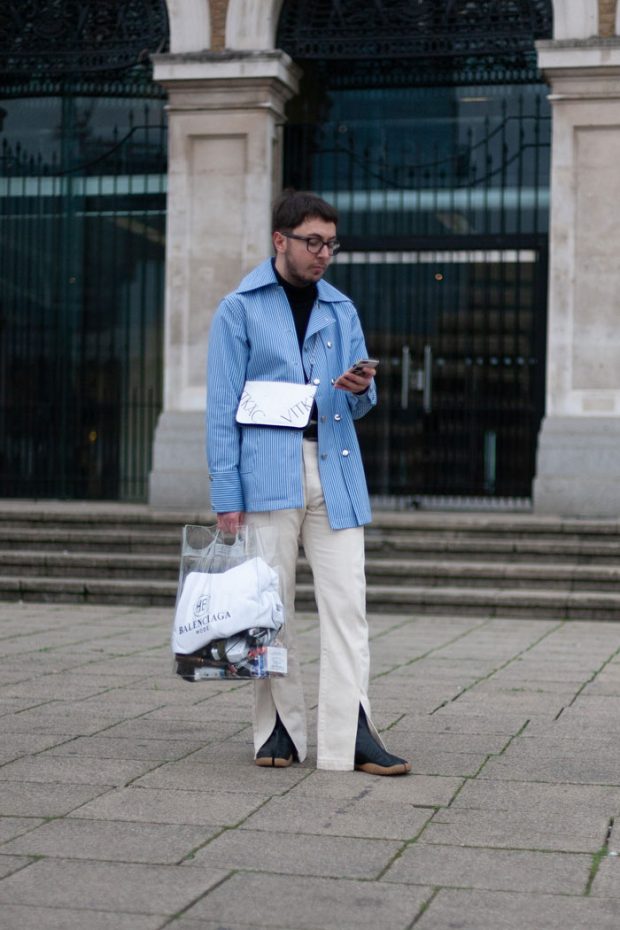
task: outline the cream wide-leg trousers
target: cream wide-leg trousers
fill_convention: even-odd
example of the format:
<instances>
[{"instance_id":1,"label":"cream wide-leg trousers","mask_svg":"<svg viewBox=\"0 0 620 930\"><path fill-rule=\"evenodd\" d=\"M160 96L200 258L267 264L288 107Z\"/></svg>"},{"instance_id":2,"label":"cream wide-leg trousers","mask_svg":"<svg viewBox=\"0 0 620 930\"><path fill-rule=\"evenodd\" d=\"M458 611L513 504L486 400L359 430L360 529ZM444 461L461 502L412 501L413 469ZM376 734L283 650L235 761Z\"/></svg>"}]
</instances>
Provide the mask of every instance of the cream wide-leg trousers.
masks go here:
<instances>
[{"instance_id":1,"label":"cream wide-leg trousers","mask_svg":"<svg viewBox=\"0 0 620 930\"><path fill-rule=\"evenodd\" d=\"M320 627L320 672L317 729L317 768L331 770L353 770L359 706L363 706L373 733L382 744L371 721L368 697L369 663L368 631L365 605L364 530L360 527L333 531L329 524L318 468L317 443L304 439L303 452L305 508L245 514L246 523L256 528L270 527L276 547L275 563L279 569L281 592L287 626L288 676L281 678L266 679L255 682L254 727L254 743L256 752L269 737L274 727L277 712L295 744L301 762L307 756L307 736L305 706L300 669L295 646L295 573L300 538L313 573Z\"/></svg>"}]
</instances>

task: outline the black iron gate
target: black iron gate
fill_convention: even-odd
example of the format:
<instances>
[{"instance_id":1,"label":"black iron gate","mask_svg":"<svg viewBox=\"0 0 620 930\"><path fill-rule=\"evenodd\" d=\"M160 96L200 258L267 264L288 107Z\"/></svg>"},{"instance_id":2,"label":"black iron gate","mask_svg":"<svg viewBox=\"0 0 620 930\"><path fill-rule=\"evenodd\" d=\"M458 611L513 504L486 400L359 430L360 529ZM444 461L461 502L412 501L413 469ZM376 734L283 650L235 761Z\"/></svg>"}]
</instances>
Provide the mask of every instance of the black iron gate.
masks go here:
<instances>
[{"instance_id":1,"label":"black iron gate","mask_svg":"<svg viewBox=\"0 0 620 930\"><path fill-rule=\"evenodd\" d=\"M152 82L150 53L168 48L168 20L165 0L132 0L110 3L5 0L0 18L0 434L0 496L144 500L150 465L152 434L161 405L166 153L163 90Z\"/></svg>"},{"instance_id":2,"label":"black iron gate","mask_svg":"<svg viewBox=\"0 0 620 930\"><path fill-rule=\"evenodd\" d=\"M550 116L545 87L536 68L535 39L551 36L552 4L547 0L502 1L475 4L450 0L390 0L389 4L343 0L284 0L277 41L304 69L300 96L289 103L285 140L285 183L318 191L339 208L341 249L329 272L330 280L352 296L360 311L370 352L379 358L379 411L359 423L371 493L411 501L422 496L530 497L536 439L543 412L546 311L546 261L549 183Z\"/></svg>"},{"instance_id":3,"label":"black iron gate","mask_svg":"<svg viewBox=\"0 0 620 930\"><path fill-rule=\"evenodd\" d=\"M544 401L544 313L546 278L545 240L542 236L529 242L505 240L500 244L482 238L467 249L447 239L442 249L422 249L416 241L399 251L344 252L344 261L333 271L332 280L350 294L357 295L370 349L381 361L378 378L381 403L377 413L359 424L372 494L415 499L434 496L529 498L535 462L535 444Z\"/></svg>"},{"instance_id":4,"label":"black iron gate","mask_svg":"<svg viewBox=\"0 0 620 930\"><path fill-rule=\"evenodd\" d=\"M142 500L146 495L153 431L161 406L166 147L162 91L148 86L137 98L135 86L111 82L94 87L74 83L62 93L27 96L15 86L2 100L5 134L0 171L2 202L0 226L0 495L7 496Z\"/></svg>"}]
</instances>

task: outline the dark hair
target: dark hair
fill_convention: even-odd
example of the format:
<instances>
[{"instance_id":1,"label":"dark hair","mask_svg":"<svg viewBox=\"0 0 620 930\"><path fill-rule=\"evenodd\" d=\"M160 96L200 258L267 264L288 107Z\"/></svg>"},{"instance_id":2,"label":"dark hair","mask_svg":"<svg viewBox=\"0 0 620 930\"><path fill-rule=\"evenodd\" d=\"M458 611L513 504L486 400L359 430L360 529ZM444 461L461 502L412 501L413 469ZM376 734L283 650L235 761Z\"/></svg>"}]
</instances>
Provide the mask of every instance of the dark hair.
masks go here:
<instances>
[{"instance_id":1,"label":"dark hair","mask_svg":"<svg viewBox=\"0 0 620 930\"><path fill-rule=\"evenodd\" d=\"M338 213L335 208L313 192L305 191L297 191L291 188L287 188L275 199L272 210L272 232L284 229L293 230L309 218L319 218L325 221L337 224L338 220Z\"/></svg>"}]
</instances>

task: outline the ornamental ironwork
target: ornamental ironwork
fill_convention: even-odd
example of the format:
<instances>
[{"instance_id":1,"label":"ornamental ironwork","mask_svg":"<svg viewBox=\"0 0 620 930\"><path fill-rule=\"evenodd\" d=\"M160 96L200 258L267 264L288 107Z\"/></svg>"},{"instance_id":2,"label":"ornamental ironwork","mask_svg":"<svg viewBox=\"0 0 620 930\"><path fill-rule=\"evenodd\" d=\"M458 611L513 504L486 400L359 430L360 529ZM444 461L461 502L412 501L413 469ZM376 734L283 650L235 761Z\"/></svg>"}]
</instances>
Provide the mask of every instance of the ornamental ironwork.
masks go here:
<instances>
[{"instance_id":1,"label":"ornamental ironwork","mask_svg":"<svg viewBox=\"0 0 620 930\"><path fill-rule=\"evenodd\" d=\"M7 77L38 77L55 78L96 73L115 75L147 63L151 53L167 50L169 30L165 0L22 0L3 0L0 10L0 72Z\"/></svg>"},{"instance_id":2,"label":"ornamental ironwork","mask_svg":"<svg viewBox=\"0 0 620 930\"><path fill-rule=\"evenodd\" d=\"M445 59L475 56L513 56L533 52L535 39L549 38L552 34L552 0L367 0L285 0L279 22L277 45L298 60L321 59L341 60L377 59Z\"/></svg>"}]
</instances>

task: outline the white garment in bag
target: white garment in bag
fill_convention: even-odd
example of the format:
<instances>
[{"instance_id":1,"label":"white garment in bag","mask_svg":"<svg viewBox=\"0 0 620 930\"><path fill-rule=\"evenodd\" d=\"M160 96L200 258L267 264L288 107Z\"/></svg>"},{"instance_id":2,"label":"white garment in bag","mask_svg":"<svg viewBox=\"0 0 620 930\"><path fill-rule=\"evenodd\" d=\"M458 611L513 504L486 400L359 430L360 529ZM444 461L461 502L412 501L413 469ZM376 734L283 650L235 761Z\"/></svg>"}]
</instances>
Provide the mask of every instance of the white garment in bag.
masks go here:
<instances>
[{"instance_id":1,"label":"white garment in bag","mask_svg":"<svg viewBox=\"0 0 620 930\"><path fill-rule=\"evenodd\" d=\"M235 567L221 573L191 572L187 575L176 609L172 635L172 651L176 654L191 654L214 640L225 639L242 631L253 628L280 629L284 622L284 612L278 589L278 574L261 557L255 557L247 560Z\"/></svg>"}]
</instances>

